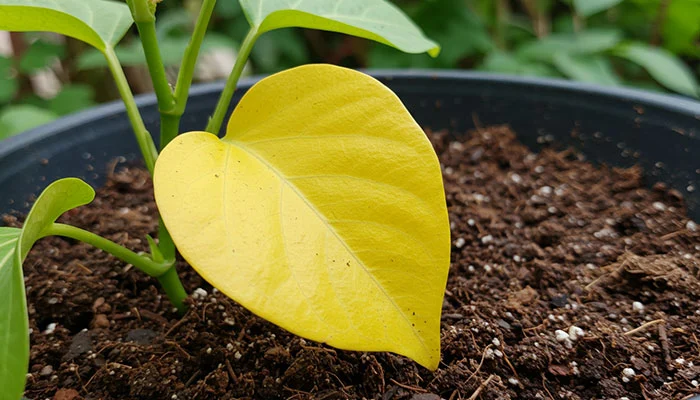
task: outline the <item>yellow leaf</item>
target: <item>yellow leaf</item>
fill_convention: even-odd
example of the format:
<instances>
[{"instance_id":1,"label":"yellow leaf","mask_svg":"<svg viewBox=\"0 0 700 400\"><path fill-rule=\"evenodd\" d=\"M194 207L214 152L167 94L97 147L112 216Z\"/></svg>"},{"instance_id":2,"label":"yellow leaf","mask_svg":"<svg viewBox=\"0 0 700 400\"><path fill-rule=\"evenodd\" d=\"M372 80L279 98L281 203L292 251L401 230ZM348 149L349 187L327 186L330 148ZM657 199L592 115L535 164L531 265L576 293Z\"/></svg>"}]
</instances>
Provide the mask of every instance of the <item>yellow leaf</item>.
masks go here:
<instances>
[{"instance_id":1,"label":"yellow leaf","mask_svg":"<svg viewBox=\"0 0 700 400\"><path fill-rule=\"evenodd\" d=\"M353 70L327 65L306 65L265 78L249 90L234 111L223 139L204 132L192 132L179 136L160 154L154 174L156 202L182 256L212 285L258 315L298 335L343 349L367 351L390 351L410 357L429 369L437 369L440 356L440 315L450 256L449 226L439 163L429 141L394 93L373 78Z\"/></svg>"}]
</instances>

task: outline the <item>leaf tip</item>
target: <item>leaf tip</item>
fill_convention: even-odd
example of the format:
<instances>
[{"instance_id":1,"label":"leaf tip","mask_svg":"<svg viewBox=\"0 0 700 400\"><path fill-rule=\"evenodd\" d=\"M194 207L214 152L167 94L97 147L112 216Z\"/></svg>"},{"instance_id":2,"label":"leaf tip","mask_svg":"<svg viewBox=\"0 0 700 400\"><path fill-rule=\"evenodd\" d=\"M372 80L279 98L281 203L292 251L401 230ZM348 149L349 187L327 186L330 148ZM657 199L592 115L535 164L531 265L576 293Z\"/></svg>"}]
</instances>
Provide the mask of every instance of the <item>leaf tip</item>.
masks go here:
<instances>
[{"instance_id":1,"label":"leaf tip","mask_svg":"<svg viewBox=\"0 0 700 400\"><path fill-rule=\"evenodd\" d=\"M437 58L441 51L441 46L440 46L435 43L434 42L434 47L433 47L426 52L433 58Z\"/></svg>"}]
</instances>

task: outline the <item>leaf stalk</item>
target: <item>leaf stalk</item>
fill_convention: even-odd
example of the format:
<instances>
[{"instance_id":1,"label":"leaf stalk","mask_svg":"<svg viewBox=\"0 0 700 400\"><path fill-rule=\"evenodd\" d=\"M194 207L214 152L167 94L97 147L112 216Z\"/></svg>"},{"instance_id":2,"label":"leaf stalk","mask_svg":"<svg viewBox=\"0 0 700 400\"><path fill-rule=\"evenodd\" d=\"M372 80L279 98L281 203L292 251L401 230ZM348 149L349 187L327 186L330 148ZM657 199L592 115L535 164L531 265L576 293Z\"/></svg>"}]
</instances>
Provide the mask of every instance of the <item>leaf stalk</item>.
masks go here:
<instances>
[{"instance_id":1,"label":"leaf stalk","mask_svg":"<svg viewBox=\"0 0 700 400\"><path fill-rule=\"evenodd\" d=\"M213 114L205 130L216 135L220 130L227 111L241 75L254 44L258 37L258 33L257 28L251 27L242 44L237 57L232 71L227 80Z\"/></svg>"}]
</instances>

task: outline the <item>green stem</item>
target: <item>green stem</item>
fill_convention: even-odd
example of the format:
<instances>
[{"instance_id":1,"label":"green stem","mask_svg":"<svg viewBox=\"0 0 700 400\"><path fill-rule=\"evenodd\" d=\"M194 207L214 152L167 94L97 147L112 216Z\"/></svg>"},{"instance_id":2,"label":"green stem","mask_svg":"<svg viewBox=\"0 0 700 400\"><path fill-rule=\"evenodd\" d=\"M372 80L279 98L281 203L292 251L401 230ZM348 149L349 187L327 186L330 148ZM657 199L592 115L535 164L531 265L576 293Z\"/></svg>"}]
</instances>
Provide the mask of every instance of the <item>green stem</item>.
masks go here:
<instances>
[{"instance_id":1,"label":"green stem","mask_svg":"<svg viewBox=\"0 0 700 400\"><path fill-rule=\"evenodd\" d=\"M136 21L136 25L138 30L145 56L149 73L151 78L158 103L159 111L162 114L172 113L175 109L175 101L172 90L167 78L157 38L155 26L155 19L143 22Z\"/></svg>"},{"instance_id":2,"label":"green stem","mask_svg":"<svg viewBox=\"0 0 700 400\"><path fill-rule=\"evenodd\" d=\"M140 114L126 77L122 69L118 59L113 49L108 46L104 52L105 57L116 84L118 90L126 107L126 111L148 170L152 176L157 155L157 151L152 138L145 126Z\"/></svg>"},{"instance_id":3,"label":"green stem","mask_svg":"<svg viewBox=\"0 0 700 400\"><path fill-rule=\"evenodd\" d=\"M81 241L89 244L111 254L120 259L128 263L133 265L150 276L158 278L164 275L172 266L175 260L167 260L162 263L158 263L145 256L133 252L118 244L93 233L70 225L54 223L46 231L47 236L51 235L67 237Z\"/></svg>"},{"instance_id":4,"label":"green stem","mask_svg":"<svg viewBox=\"0 0 700 400\"><path fill-rule=\"evenodd\" d=\"M225 116L239 80L254 44L258 36L257 29L251 28L242 44L231 73L228 78L214 112L206 128L206 131L217 135L221 128Z\"/></svg>"},{"instance_id":5,"label":"green stem","mask_svg":"<svg viewBox=\"0 0 700 400\"><path fill-rule=\"evenodd\" d=\"M170 267L165 273L157 278L169 299L171 303L175 306L180 314L184 314L187 308L183 301L187 298L187 294L180 280L175 266Z\"/></svg>"},{"instance_id":6,"label":"green stem","mask_svg":"<svg viewBox=\"0 0 700 400\"><path fill-rule=\"evenodd\" d=\"M216 0L204 0L202 4L198 18L190 41L185 51L182 64L179 72L174 95L176 103L176 108L181 116L184 112L190 88L192 82L198 56L207 28L215 7Z\"/></svg>"},{"instance_id":7,"label":"green stem","mask_svg":"<svg viewBox=\"0 0 700 400\"><path fill-rule=\"evenodd\" d=\"M147 65L157 99L160 116L160 149L162 150L172 138L178 134L179 128L179 115L176 110L176 104L173 92L167 79L157 38L154 19L150 19L142 22L136 21L137 30L138 29L147 63Z\"/></svg>"},{"instance_id":8,"label":"green stem","mask_svg":"<svg viewBox=\"0 0 700 400\"><path fill-rule=\"evenodd\" d=\"M118 244L93 233L70 225L54 223L45 231L45 236L61 236L70 238L84 242L100 249L114 256L123 261L133 265L140 270L150 276L157 278L167 295L171 303L177 308L180 313L184 313L187 309L183 302L187 295L177 274L174 258L167 259L163 262L157 262L148 257L133 252Z\"/></svg>"}]
</instances>

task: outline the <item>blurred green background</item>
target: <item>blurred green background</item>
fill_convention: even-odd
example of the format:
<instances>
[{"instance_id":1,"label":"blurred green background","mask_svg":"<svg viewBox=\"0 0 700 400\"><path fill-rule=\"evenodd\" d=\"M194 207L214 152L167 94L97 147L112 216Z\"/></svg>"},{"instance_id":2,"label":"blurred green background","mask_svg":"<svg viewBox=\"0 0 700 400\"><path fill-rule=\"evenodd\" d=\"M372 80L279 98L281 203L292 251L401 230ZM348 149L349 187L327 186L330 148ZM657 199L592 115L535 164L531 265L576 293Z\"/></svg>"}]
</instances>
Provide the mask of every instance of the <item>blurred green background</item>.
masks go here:
<instances>
[{"instance_id":1,"label":"blurred green background","mask_svg":"<svg viewBox=\"0 0 700 400\"><path fill-rule=\"evenodd\" d=\"M262 36L255 45L247 70L248 74L264 74L311 62L325 62L360 68L418 68L463 69L515 75L563 78L609 86L627 86L697 97L700 71L700 0L393 0L433 39L442 45L442 53L435 60L426 55L408 55L376 43L333 33L299 29L273 31ZM101 55L81 42L47 33L0 33L0 139L71 113L118 97ZM203 49L203 55L197 69L197 81L208 81L225 78L231 68L237 47L247 30L247 23L236 0L219 0ZM158 34L168 73L173 81L202 0L164 0L158 8ZM117 51L135 93L151 92L143 54L134 29L122 42Z\"/></svg>"}]
</instances>

